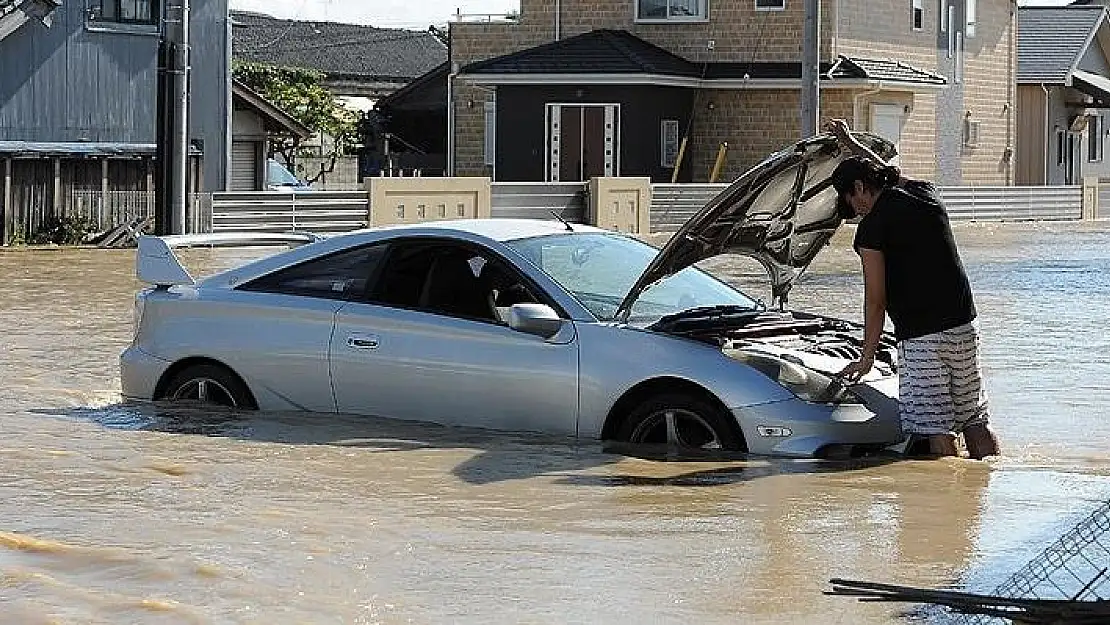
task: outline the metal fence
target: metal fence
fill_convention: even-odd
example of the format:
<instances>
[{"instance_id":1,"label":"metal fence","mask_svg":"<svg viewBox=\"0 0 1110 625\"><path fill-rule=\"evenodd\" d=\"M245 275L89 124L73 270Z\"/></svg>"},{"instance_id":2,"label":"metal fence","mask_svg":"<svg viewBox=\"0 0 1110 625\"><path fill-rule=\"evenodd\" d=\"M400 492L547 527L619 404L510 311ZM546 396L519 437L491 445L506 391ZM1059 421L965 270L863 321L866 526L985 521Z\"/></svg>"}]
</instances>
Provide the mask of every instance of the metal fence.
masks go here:
<instances>
[{"instance_id":1,"label":"metal fence","mask_svg":"<svg viewBox=\"0 0 1110 625\"><path fill-rule=\"evenodd\" d=\"M953 220L1017 221L1022 220L1080 220L1083 214L1082 188L1078 186L1014 186L1010 187L982 186L941 187L940 193Z\"/></svg>"},{"instance_id":2,"label":"metal fence","mask_svg":"<svg viewBox=\"0 0 1110 625\"><path fill-rule=\"evenodd\" d=\"M587 220L587 186L581 183L534 183L496 182L491 185L491 217L549 219L554 217L553 212L568 221L581 223Z\"/></svg>"},{"instance_id":3,"label":"metal fence","mask_svg":"<svg viewBox=\"0 0 1110 625\"><path fill-rule=\"evenodd\" d=\"M990 186L940 187L939 192L953 221L985 220L992 221L1048 220L1077 220L1083 218L1082 189L1078 186ZM673 232L718 193L727 188L727 184L697 184L652 184L651 224L654 231L664 233ZM1110 208L1110 186L1106 186L1106 200L1099 203Z\"/></svg>"},{"instance_id":4,"label":"metal fence","mask_svg":"<svg viewBox=\"0 0 1110 625\"><path fill-rule=\"evenodd\" d=\"M346 231L364 227L369 219L369 200L366 191L319 191L306 193L232 192L211 194L211 231L241 231L278 232L301 229L325 233ZM494 183L491 195L491 215L495 217L554 219L553 211L567 221L582 222L586 217L586 186L580 183Z\"/></svg>"},{"instance_id":5,"label":"metal fence","mask_svg":"<svg viewBox=\"0 0 1110 625\"><path fill-rule=\"evenodd\" d=\"M345 232L366 226L368 219L368 194L362 191L321 191L299 193L287 192L221 192L211 194L211 232L227 231L278 232L305 230L323 233Z\"/></svg>"},{"instance_id":6,"label":"metal fence","mask_svg":"<svg viewBox=\"0 0 1110 625\"><path fill-rule=\"evenodd\" d=\"M369 216L368 193L359 191L317 191L305 193L261 192L224 192L192 195L187 209L186 224L188 232L247 231L278 232L293 230L311 230L326 233L347 231L366 226ZM1082 218L1082 189L1077 186L1059 187L944 187L940 191L954 220L1076 220ZM588 186L581 183L525 183L495 182L491 189L492 216L499 217L550 219L554 213L569 221L582 222L587 220ZM16 221L30 233L48 215L79 216L89 220L101 231L109 230L137 217L154 216L155 194L142 191L110 192L79 191L70 193L57 211L43 209L16 215ZM659 233L674 232L728 184L654 184L652 188L651 222L653 231ZM1110 185L1100 188L1100 204L1110 207Z\"/></svg>"},{"instance_id":7,"label":"metal fence","mask_svg":"<svg viewBox=\"0 0 1110 625\"><path fill-rule=\"evenodd\" d=\"M136 219L155 216L155 196L153 192L139 191L71 191L59 212L61 217L72 217L85 219L99 231L104 231Z\"/></svg>"},{"instance_id":8,"label":"metal fence","mask_svg":"<svg viewBox=\"0 0 1110 625\"><path fill-rule=\"evenodd\" d=\"M727 183L708 184L694 184L677 183L673 184L652 184L651 224L653 232L666 233L674 232L694 215L712 198L729 186Z\"/></svg>"}]
</instances>

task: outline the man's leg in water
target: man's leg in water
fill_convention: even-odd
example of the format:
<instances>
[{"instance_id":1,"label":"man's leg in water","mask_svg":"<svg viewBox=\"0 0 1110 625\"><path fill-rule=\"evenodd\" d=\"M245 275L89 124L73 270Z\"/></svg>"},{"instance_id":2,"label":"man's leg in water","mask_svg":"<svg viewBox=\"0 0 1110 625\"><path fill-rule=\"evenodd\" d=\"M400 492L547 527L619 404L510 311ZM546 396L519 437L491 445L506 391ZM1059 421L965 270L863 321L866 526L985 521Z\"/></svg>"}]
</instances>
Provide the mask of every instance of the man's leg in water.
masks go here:
<instances>
[{"instance_id":1,"label":"man's leg in water","mask_svg":"<svg viewBox=\"0 0 1110 625\"><path fill-rule=\"evenodd\" d=\"M989 402L983 385L979 353L980 337L977 324L973 322L945 332L947 340L945 359L951 368L951 390L957 429L962 431L969 456L974 459L1000 455L999 442L990 426Z\"/></svg>"},{"instance_id":2,"label":"man's leg in water","mask_svg":"<svg viewBox=\"0 0 1110 625\"><path fill-rule=\"evenodd\" d=\"M957 455L956 436L952 433L955 413L950 389L948 370L941 357L944 340L941 332L899 342L899 385L900 409L903 432L913 438L906 449L906 455L952 456Z\"/></svg>"}]
</instances>

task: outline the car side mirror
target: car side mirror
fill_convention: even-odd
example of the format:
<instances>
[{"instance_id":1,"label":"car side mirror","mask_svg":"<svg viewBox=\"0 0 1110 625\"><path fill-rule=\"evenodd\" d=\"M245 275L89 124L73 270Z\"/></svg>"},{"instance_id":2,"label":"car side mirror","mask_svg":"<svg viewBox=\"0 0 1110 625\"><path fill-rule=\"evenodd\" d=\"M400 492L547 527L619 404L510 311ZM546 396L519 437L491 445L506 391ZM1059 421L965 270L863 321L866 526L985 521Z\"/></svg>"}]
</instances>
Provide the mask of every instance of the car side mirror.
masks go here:
<instances>
[{"instance_id":1,"label":"car side mirror","mask_svg":"<svg viewBox=\"0 0 1110 625\"><path fill-rule=\"evenodd\" d=\"M555 335L562 327L564 322L550 305L527 303L515 304L510 308L508 326L514 330L548 339Z\"/></svg>"}]
</instances>

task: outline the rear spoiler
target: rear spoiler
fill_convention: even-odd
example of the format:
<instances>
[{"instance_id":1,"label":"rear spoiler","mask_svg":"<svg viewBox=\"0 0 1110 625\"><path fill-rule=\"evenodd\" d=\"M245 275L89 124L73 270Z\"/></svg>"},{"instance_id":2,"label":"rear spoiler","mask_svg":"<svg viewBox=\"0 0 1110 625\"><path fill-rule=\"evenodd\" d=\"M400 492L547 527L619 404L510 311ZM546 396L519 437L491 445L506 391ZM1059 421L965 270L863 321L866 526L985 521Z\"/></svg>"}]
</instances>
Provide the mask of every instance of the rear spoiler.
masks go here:
<instances>
[{"instance_id":1,"label":"rear spoiler","mask_svg":"<svg viewBox=\"0 0 1110 625\"><path fill-rule=\"evenodd\" d=\"M158 236L145 235L139 237L137 244L136 265L136 274L138 279L145 283L158 286L191 285L195 284L195 280L183 266L173 251L174 248L229 246L238 245L307 244L322 240L323 236L306 232L284 233L228 233Z\"/></svg>"}]
</instances>

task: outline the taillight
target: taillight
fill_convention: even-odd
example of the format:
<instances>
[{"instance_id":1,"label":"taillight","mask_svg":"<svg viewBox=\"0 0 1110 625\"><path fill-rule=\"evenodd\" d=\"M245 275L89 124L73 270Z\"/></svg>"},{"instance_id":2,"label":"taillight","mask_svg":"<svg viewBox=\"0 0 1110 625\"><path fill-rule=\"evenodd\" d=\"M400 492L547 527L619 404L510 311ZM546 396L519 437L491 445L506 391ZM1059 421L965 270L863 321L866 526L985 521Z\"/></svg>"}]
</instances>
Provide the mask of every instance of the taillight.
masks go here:
<instances>
[{"instance_id":1,"label":"taillight","mask_svg":"<svg viewBox=\"0 0 1110 625\"><path fill-rule=\"evenodd\" d=\"M140 292L135 297L133 312L133 335L137 337L141 326L142 318L145 307L146 292Z\"/></svg>"}]
</instances>

